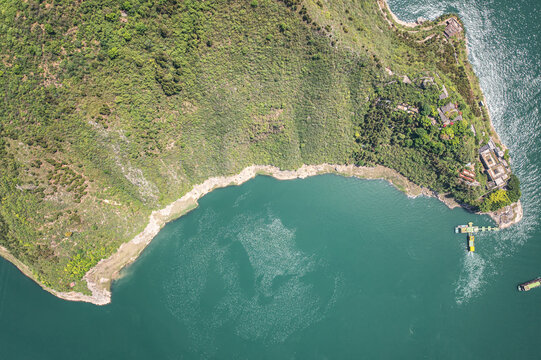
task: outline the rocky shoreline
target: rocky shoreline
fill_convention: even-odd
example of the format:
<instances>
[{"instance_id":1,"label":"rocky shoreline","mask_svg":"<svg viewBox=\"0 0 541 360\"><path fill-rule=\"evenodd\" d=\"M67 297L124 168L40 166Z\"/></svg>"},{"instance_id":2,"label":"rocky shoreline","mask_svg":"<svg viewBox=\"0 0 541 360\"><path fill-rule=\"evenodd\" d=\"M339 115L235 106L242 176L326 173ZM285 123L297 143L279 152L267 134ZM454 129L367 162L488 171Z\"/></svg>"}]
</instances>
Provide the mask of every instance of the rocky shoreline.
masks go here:
<instances>
[{"instance_id":1,"label":"rocky shoreline","mask_svg":"<svg viewBox=\"0 0 541 360\"><path fill-rule=\"evenodd\" d=\"M494 212L484 213L478 213L488 215L503 229L521 221L523 217L523 209L520 201L519 201ZM412 28L422 25L422 22L411 23L400 20L392 11L387 1L388 0L377 0L379 7L387 21L389 21L385 13L385 9L389 12L394 22L405 27ZM488 106L486 106L490 126L491 134L504 151L508 149L506 145L502 141L494 126ZM452 199L436 193L428 194L428 195L437 197L449 207L452 208L461 206ZM484 94L482 94L482 103L487 104ZM468 52L468 40L465 36L466 48L466 52Z\"/></svg>"},{"instance_id":2,"label":"rocky shoreline","mask_svg":"<svg viewBox=\"0 0 541 360\"><path fill-rule=\"evenodd\" d=\"M85 274L84 279L92 295L87 295L75 292L58 292L42 286L46 290L65 300L89 302L98 305L104 305L110 303L111 299L110 287L113 280L119 278L120 270L137 259L140 254L157 234L166 223L179 217L197 207L197 200L213 190L233 185L240 185L258 175L264 175L271 176L279 180L300 179L316 175L332 173L348 176L354 176L365 179L385 179L409 196L414 197L426 194L426 190L412 183L396 171L382 166L370 167L358 167L351 165L337 165L323 164L321 165L304 165L297 170L282 170L274 166L260 165L254 165L246 168L236 175L215 177L210 178L200 184L194 186L191 191L161 210L156 210L150 215L149 222L145 229L130 241L121 245L117 251L108 258L102 260Z\"/></svg>"},{"instance_id":3,"label":"rocky shoreline","mask_svg":"<svg viewBox=\"0 0 541 360\"><path fill-rule=\"evenodd\" d=\"M0 246L0 255L17 266L24 274L32 279L45 290L64 300L89 302L98 305L104 305L110 303L111 299L110 287L113 280L118 278L122 268L136 260L141 253L166 223L179 217L197 207L200 198L215 189L235 185L239 185L259 175L268 175L280 180L303 178L323 174L333 173L345 176L353 176L365 179L385 179L409 196L414 197L422 195L435 197L451 208L462 206L451 198L414 184L396 171L382 166L370 167L359 167L351 165L340 165L322 164L320 165L304 165L296 170L282 170L274 166L262 165L253 165L244 169L238 174L227 176L212 177L200 184L194 186L191 191L161 210L152 211L148 223L143 231L131 240L121 245L115 253L108 258L102 260L85 274L83 278L86 282L91 295L74 292L59 292L45 286L39 282L28 267L14 257L5 249ZM500 228L506 228L520 221L524 215L520 201L503 209L487 214L497 223ZM385 0L378 0L380 9L387 8L395 22L406 27L414 27L420 24L400 21L393 13ZM496 132L490 119L492 130L499 142L503 145Z\"/></svg>"},{"instance_id":4,"label":"rocky shoreline","mask_svg":"<svg viewBox=\"0 0 541 360\"><path fill-rule=\"evenodd\" d=\"M141 253L166 223L181 216L197 207L197 200L215 189L235 185L240 185L258 175L264 175L271 176L279 180L302 179L312 176L331 173L364 179L383 179L388 181L408 196L413 198L423 195L437 198L451 209L460 206L455 200L422 187L416 185L394 170L382 166L370 167L359 167L352 165L340 165L323 164L319 165L304 165L296 170L282 170L274 166L262 165L254 165L246 168L236 175L228 176L213 177L200 184L194 186L192 190L163 209L154 211L150 216L148 224L144 230L130 241L121 245L117 251L107 259L103 259L94 267L88 271L84 278L92 295L87 295L75 292L59 292L41 285L46 290L58 297L67 300L88 302L97 305L105 305L111 302L111 293L110 289L112 281L118 278L122 269L136 260ZM522 208L519 202L510 206L516 211L516 216L508 217L509 209L487 214L502 228L508 227L522 219ZM39 283L28 271L22 271L27 275Z\"/></svg>"}]
</instances>

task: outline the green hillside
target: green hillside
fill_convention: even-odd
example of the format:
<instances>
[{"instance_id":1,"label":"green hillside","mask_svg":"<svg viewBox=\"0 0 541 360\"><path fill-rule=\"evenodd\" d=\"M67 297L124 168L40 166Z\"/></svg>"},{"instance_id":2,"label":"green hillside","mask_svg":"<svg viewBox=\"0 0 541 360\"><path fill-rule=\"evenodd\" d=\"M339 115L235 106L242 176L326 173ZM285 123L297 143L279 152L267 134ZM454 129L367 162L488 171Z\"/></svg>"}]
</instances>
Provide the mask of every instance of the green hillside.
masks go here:
<instances>
[{"instance_id":1,"label":"green hillside","mask_svg":"<svg viewBox=\"0 0 541 360\"><path fill-rule=\"evenodd\" d=\"M485 209L500 207L519 198L518 179L509 190L481 199L488 191L476 150L487 142L492 132L485 108L477 105L483 95L466 57L463 34L446 40L440 18L412 31L395 24L390 26L375 0L263 0L241 1L209 0L114 1L98 0L72 1L67 0L29 1L0 0L0 86L3 98L0 113L0 245L30 267L39 281L58 290L86 290L81 279L85 272L143 229L151 211L165 206L210 176L233 174L252 164L269 164L291 170L305 164L326 163L368 165L381 164L397 170L416 183L452 195L461 202ZM436 109L451 101L457 104L464 119L444 128L438 121ZM466 186L457 176L467 163L476 163L478 187ZM442 85L446 86L450 98L439 101ZM404 103L418 112L399 109Z\"/></svg>"}]
</instances>

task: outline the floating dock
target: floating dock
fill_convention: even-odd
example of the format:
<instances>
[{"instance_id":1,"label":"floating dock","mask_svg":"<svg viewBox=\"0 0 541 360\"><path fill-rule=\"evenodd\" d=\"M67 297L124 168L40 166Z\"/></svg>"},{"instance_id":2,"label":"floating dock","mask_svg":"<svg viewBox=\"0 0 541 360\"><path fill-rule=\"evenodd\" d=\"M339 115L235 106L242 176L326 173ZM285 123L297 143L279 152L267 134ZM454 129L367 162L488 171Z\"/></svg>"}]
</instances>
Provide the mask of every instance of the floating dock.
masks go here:
<instances>
[{"instance_id":1,"label":"floating dock","mask_svg":"<svg viewBox=\"0 0 541 360\"><path fill-rule=\"evenodd\" d=\"M487 226L489 227L481 226L483 227L475 226L474 226L472 222L469 222L468 225L460 225L455 228L455 233L474 233L488 231L500 231L499 227L495 227Z\"/></svg>"},{"instance_id":2,"label":"floating dock","mask_svg":"<svg viewBox=\"0 0 541 360\"><path fill-rule=\"evenodd\" d=\"M500 231L499 227L495 227L487 226L489 227L481 226L483 227L475 226L470 222L466 225L458 225L455 229L455 233L467 234L468 246L468 252L475 252L474 239L474 233L480 232L491 231Z\"/></svg>"}]
</instances>

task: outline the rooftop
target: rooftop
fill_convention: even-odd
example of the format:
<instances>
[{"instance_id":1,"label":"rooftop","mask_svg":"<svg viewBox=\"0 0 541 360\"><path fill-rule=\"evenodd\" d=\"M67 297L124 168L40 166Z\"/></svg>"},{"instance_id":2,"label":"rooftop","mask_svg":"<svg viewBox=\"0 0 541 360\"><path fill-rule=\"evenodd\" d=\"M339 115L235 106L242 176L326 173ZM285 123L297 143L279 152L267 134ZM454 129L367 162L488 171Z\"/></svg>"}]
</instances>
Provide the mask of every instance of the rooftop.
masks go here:
<instances>
[{"instance_id":1,"label":"rooftop","mask_svg":"<svg viewBox=\"0 0 541 360\"><path fill-rule=\"evenodd\" d=\"M452 121L453 120L457 120L455 121L463 120L461 116L456 117L456 116L452 114L456 112L456 115L458 115L458 112L455 104L451 102L446 105L437 109L439 115L442 122L446 125Z\"/></svg>"},{"instance_id":2,"label":"rooftop","mask_svg":"<svg viewBox=\"0 0 541 360\"><path fill-rule=\"evenodd\" d=\"M448 38L449 38L457 34L462 31L462 28L455 18L452 18L447 21L447 25L444 31L444 35Z\"/></svg>"},{"instance_id":3,"label":"rooftop","mask_svg":"<svg viewBox=\"0 0 541 360\"><path fill-rule=\"evenodd\" d=\"M490 146L487 144L483 146L479 149L479 153L481 154L490 150Z\"/></svg>"},{"instance_id":4,"label":"rooftop","mask_svg":"<svg viewBox=\"0 0 541 360\"><path fill-rule=\"evenodd\" d=\"M445 85L443 85L442 90L442 92L439 97L440 100L445 99L448 97L448 93L446 88Z\"/></svg>"},{"instance_id":5,"label":"rooftop","mask_svg":"<svg viewBox=\"0 0 541 360\"><path fill-rule=\"evenodd\" d=\"M454 103L451 102L446 105L442 107L441 108L442 112L444 112L445 113L456 109L456 107Z\"/></svg>"},{"instance_id":6,"label":"rooftop","mask_svg":"<svg viewBox=\"0 0 541 360\"><path fill-rule=\"evenodd\" d=\"M503 187L509 178L509 170L507 162L503 158L502 150L499 150L491 139L488 143L479 149L480 157L489 179L489 188Z\"/></svg>"}]
</instances>

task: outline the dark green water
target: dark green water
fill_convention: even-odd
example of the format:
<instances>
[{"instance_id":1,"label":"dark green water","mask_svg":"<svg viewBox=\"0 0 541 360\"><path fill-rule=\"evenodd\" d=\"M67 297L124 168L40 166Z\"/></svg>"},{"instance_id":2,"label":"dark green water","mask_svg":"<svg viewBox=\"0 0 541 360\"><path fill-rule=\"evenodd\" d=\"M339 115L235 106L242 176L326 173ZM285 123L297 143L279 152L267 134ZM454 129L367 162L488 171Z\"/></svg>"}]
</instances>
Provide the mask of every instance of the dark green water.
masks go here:
<instances>
[{"instance_id":1,"label":"dark green water","mask_svg":"<svg viewBox=\"0 0 541 360\"><path fill-rule=\"evenodd\" d=\"M258 358L287 359L363 358L540 359L538 342L541 332L541 290L517 293L516 284L541 274L541 184L540 75L539 6L538 2L494 1L479 5L472 1L450 2L391 0L391 7L400 17L410 21L420 15L432 18L443 12L458 11L467 25L471 59L480 77L498 132L514 152L514 167L523 183L525 218L521 224L499 233L478 235L475 256L466 254L464 237L453 234L454 225L470 221L489 225L491 219L466 213L460 209L450 210L433 198L410 199L383 181L366 181L329 175L283 182L261 176L241 186L218 190L201 199L199 208L165 227L123 278L114 284L112 304L102 307L60 300L46 293L7 262L0 260L0 359L117 359Z\"/></svg>"}]
</instances>

